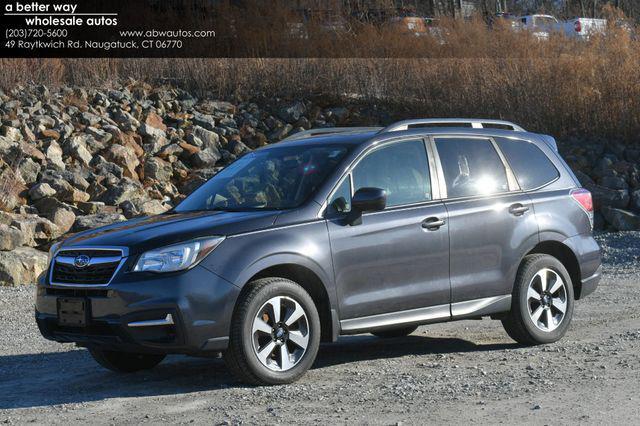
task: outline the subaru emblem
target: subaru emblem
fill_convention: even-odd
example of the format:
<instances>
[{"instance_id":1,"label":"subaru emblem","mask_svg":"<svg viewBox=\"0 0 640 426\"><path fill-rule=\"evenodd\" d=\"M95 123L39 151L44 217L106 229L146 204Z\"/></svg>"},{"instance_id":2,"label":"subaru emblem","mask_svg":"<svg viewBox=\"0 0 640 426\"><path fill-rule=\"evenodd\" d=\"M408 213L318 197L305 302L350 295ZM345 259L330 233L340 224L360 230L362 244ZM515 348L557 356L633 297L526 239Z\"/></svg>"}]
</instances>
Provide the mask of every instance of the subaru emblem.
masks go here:
<instances>
[{"instance_id":1,"label":"subaru emblem","mask_svg":"<svg viewBox=\"0 0 640 426\"><path fill-rule=\"evenodd\" d=\"M74 266L77 268L83 268L89 265L90 261L90 257L86 255L79 255L75 257L74 262Z\"/></svg>"}]
</instances>

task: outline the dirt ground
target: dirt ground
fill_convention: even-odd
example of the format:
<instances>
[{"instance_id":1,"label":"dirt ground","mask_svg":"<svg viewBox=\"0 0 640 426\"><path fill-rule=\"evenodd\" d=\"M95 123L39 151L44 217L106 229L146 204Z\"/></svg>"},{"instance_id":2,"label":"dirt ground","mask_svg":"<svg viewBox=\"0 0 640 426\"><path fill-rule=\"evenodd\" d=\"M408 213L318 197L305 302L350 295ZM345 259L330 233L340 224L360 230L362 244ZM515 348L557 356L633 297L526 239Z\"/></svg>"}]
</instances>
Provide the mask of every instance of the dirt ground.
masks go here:
<instances>
[{"instance_id":1,"label":"dirt ground","mask_svg":"<svg viewBox=\"0 0 640 426\"><path fill-rule=\"evenodd\" d=\"M367 335L340 338L339 343L323 345L313 369L297 384L278 387L246 387L235 382L220 359L199 359L180 356L170 357L154 370L121 377L96 365L85 350L44 340L39 334L33 319L34 287L0 288L0 423L17 424L31 423L42 424L81 423L104 424L143 423L198 423L216 424L293 423L432 424L476 422L494 424L640 424L640 233L599 235L605 257L605 276L597 292L576 304L575 317L569 332L561 342L552 345L529 348L520 347L510 340L497 320L467 321L421 327L410 337L384 340Z\"/></svg>"}]
</instances>

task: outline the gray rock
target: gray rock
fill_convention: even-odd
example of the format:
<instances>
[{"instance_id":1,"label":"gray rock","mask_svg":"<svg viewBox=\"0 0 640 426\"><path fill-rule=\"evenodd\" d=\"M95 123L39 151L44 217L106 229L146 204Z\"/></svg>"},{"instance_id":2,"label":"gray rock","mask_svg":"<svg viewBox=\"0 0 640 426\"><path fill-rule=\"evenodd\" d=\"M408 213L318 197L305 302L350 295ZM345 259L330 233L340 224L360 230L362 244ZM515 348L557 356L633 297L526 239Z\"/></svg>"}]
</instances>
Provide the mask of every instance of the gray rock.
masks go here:
<instances>
[{"instance_id":1,"label":"gray rock","mask_svg":"<svg viewBox=\"0 0 640 426\"><path fill-rule=\"evenodd\" d=\"M116 185L110 186L100 197L99 201L101 201L108 205L118 205L127 200L144 196L144 191L139 183L128 178L124 178Z\"/></svg>"},{"instance_id":2,"label":"gray rock","mask_svg":"<svg viewBox=\"0 0 640 426\"><path fill-rule=\"evenodd\" d=\"M192 165L198 168L210 168L214 166L222 157L220 153L217 149L213 148L208 148L195 153L190 157L190 161Z\"/></svg>"},{"instance_id":3,"label":"gray rock","mask_svg":"<svg viewBox=\"0 0 640 426\"><path fill-rule=\"evenodd\" d=\"M293 124L299 120L301 116L305 114L306 110L304 103L298 101L284 106L278 110L278 116L283 120L288 123Z\"/></svg>"},{"instance_id":4,"label":"gray rock","mask_svg":"<svg viewBox=\"0 0 640 426\"><path fill-rule=\"evenodd\" d=\"M2 126L2 135L9 139L9 140L18 141L22 138L22 134L20 130L20 129L14 127L8 126L4 125L6 126Z\"/></svg>"},{"instance_id":5,"label":"gray rock","mask_svg":"<svg viewBox=\"0 0 640 426\"><path fill-rule=\"evenodd\" d=\"M23 240L24 240L22 232L14 227L11 227L5 224L0 224L0 251L7 251L12 250L19 246L23 244Z\"/></svg>"},{"instance_id":6,"label":"gray rock","mask_svg":"<svg viewBox=\"0 0 640 426\"><path fill-rule=\"evenodd\" d=\"M65 170L65 164L62 157L63 155L63 151L58 143L54 141L51 141L48 147L45 152L46 160L47 158L48 163L52 165L56 168L60 170Z\"/></svg>"},{"instance_id":7,"label":"gray rock","mask_svg":"<svg viewBox=\"0 0 640 426\"><path fill-rule=\"evenodd\" d=\"M636 190L631 193L631 197L630 208L635 211L635 212L640 213L640 189L639 189L637 190Z\"/></svg>"},{"instance_id":8,"label":"gray rock","mask_svg":"<svg viewBox=\"0 0 640 426\"><path fill-rule=\"evenodd\" d=\"M34 284L40 274L44 272L48 266L48 258L47 253L30 247L19 247L11 251L4 251L0 252L0 284L7 285L19 285Z\"/></svg>"},{"instance_id":9,"label":"gray rock","mask_svg":"<svg viewBox=\"0 0 640 426\"><path fill-rule=\"evenodd\" d=\"M227 146L228 151L237 156L249 151L251 150L242 142L238 140L233 139L231 140L230 140Z\"/></svg>"},{"instance_id":10,"label":"gray rock","mask_svg":"<svg viewBox=\"0 0 640 426\"><path fill-rule=\"evenodd\" d=\"M90 112L84 112L79 116L79 121L83 124L89 126L94 126L99 123L100 123L101 119L101 117L97 115Z\"/></svg>"},{"instance_id":11,"label":"gray rock","mask_svg":"<svg viewBox=\"0 0 640 426\"><path fill-rule=\"evenodd\" d=\"M629 188L629 187L625 180L618 176L605 176L600 180L600 184L605 187L618 190L625 190Z\"/></svg>"},{"instance_id":12,"label":"gray rock","mask_svg":"<svg viewBox=\"0 0 640 426\"><path fill-rule=\"evenodd\" d=\"M203 142L203 147L208 148L218 148L220 143L219 142L219 135L216 133L203 128L199 126L193 126L193 135L195 136Z\"/></svg>"},{"instance_id":13,"label":"gray rock","mask_svg":"<svg viewBox=\"0 0 640 426\"><path fill-rule=\"evenodd\" d=\"M41 182L33 186L29 191L29 197L34 201L47 197L51 197L56 194L56 190L52 188L49 184L45 182Z\"/></svg>"},{"instance_id":14,"label":"gray rock","mask_svg":"<svg viewBox=\"0 0 640 426\"><path fill-rule=\"evenodd\" d=\"M63 203L52 197L47 197L39 200L34 204L40 215L45 217L55 224L58 228L59 232L64 233L68 232L72 227L75 221L76 217L75 213L72 211L71 207Z\"/></svg>"},{"instance_id":15,"label":"gray rock","mask_svg":"<svg viewBox=\"0 0 640 426\"><path fill-rule=\"evenodd\" d=\"M28 214L24 215L5 213L0 212L0 222L17 228L23 234L23 244L29 246L33 247L45 244L51 240L57 238L62 234L56 225L47 219L34 214Z\"/></svg>"},{"instance_id":16,"label":"gray rock","mask_svg":"<svg viewBox=\"0 0 640 426\"><path fill-rule=\"evenodd\" d=\"M125 172L125 176L132 178L137 175L135 169L140 163L134 152L133 148L117 144L112 144L104 154L106 159L122 167Z\"/></svg>"},{"instance_id":17,"label":"gray rock","mask_svg":"<svg viewBox=\"0 0 640 426\"><path fill-rule=\"evenodd\" d=\"M284 139L291 131L293 129L293 125L287 124L270 134L270 139L277 141Z\"/></svg>"},{"instance_id":18,"label":"gray rock","mask_svg":"<svg viewBox=\"0 0 640 426\"><path fill-rule=\"evenodd\" d=\"M38 175L41 169L40 165L34 161L30 158L25 158L19 163L18 170L22 178L27 185L31 185L35 183L38 179Z\"/></svg>"},{"instance_id":19,"label":"gray rock","mask_svg":"<svg viewBox=\"0 0 640 426\"><path fill-rule=\"evenodd\" d=\"M121 207L126 217L129 218L141 216L149 216L163 213L170 208L158 200L152 199L150 200L136 199L134 200L128 200L121 204Z\"/></svg>"},{"instance_id":20,"label":"gray rock","mask_svg":"<svg viewBox=\"0 0 640 426\"><path fill-rule=\"evenodd\" d=\"M153 157L148 159L145 163L144 168L145 177L159 181L163 182L171 179L173 171L172 170L171 164L157 157Z\"/></svg>"},{"instance_id":21,"label":"gray rock","mask_svg":"<svg viewBox=\"0 0 640 426\"><path fill-rule=\"evenodd\" d=\"M210 115L197 112L194 112L194 116L192 120L194 124L203 128L211 131L215 129L216 123L214 117Z\"/></svg>"},{"instance_id":22,"label":"gray rock","mask_svg":"<svg viewBox=\"0 0 640 426\"><path fill-rule=\"evenodd\" d=\"M86 167L89 165L93 157L91 153L87 148L83 138L79 137L73 137L66 140L64 144L64 151L69 155Z\"/></svg>"},{"instance_id":23,"label":"gray rock","mask_svg":"<svg viewBox=\"0 0 640 426\"><path fill-rule=\"evenodd\" d=\"M93 229L108 225L114 223L124 221L127 219L122 215L117 213L110 214L106 213L93 214L95 215L78 216L73 226L73 231L78 232Z\"/></svg>"},{"instance_id":24,"label":"gray rock","mask_svg":"<svg viewBox=\"0 0 640 426\"><path fill-rule=\"evenodd\" d=\"M640 230L640 216L629 211L608 207L603 207L601 211L606 221L615 229L619 231L633 231Z\"/></svg>"}]
</instances>

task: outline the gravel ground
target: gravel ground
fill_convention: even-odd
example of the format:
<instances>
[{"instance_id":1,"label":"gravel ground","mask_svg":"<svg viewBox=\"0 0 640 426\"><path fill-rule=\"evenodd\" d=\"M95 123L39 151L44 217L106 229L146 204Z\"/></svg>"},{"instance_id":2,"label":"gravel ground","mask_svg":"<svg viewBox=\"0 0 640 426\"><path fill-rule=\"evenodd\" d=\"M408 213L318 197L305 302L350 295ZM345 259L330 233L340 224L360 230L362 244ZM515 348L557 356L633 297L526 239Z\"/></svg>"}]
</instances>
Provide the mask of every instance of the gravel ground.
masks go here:
<instances>
[{"instance_id":1,"label":"gravel ground","mask_svg":"<svg viewBox=\"0 0 640 426\"><path fill-rule=\"evenodd\" d=\"M220 359L201 359L173 356L151 371L122 376L100 369L84 350L47 341L40 337L32 317L34 287L0 288L0 423L36 423L49 424L90 422L96 424L147 423L162 422L224 424L251 423L357 423L393 424L478 422L482 423L585 424L637 424L640 412L640 233L598 235L605 257L605 276L597 293L576 304L574 321L566 337L557 344L531 348L519 347L509 339L498 321L468 321L421 327L409 337L384 341L367 335L341 338L338 343L323 345L314 368L299 382L290 386L254 388L234 383Z\"/></svg>"}]
</instances>

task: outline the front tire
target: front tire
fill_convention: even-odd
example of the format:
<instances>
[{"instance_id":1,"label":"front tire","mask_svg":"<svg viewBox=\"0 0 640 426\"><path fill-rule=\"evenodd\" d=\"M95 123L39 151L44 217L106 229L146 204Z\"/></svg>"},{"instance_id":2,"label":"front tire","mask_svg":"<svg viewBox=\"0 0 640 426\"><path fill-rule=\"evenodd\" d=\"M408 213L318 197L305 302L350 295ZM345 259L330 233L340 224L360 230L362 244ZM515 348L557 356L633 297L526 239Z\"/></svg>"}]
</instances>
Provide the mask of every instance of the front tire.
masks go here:
<instances>
[{"instance_id":1,"label":"front tire","mask_svg":"<svg viewBox=\"0 0 640 426\"><path fill-rule=\"evenodd\" d=\"M572 318L574 302L574 297L572 281L564 265L558 260L550 255L540 254L533 254L525 257L518 271L514 286L511 311L502 323L508 335L518 342L524 345L534 345L552 343L561 339L565 334L570 324Z\"/></svg>"},{"instance_id":2,"label":"front tire","mask_svg":"<svg viewBox=\"0 0 640 426\"><path fill-rule=\"evenodd\" d=\"M265 278L250 282L246 291L236 307L232 319L229 347L224 355L225 362L233 374L241 380L253 385L274 385L294 382L307 372L315 360L319 346L321 332L319 315L312 299L304 289L293 281L282 278Z\"/></svg>"},{"instance_id":3,"label":"front tire","mask_svg":"<svg viewBox=\"0 0 640 426\"><path fill-rule=\"evenodd\" d=\"M118 373L131 373L143 370L151 369L160 363L164 359L166 355L162 354L144 354L105 350L96 348L89 348L89 352L96 362L105 368Z\"/></svg>"}]
</instances>

